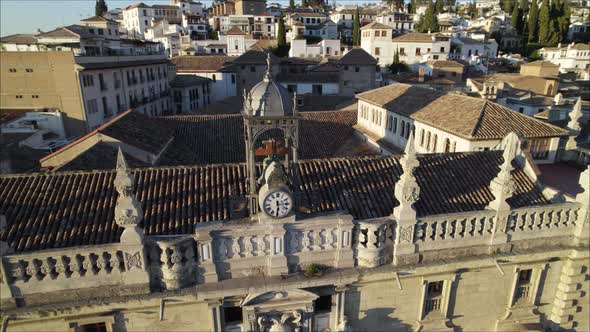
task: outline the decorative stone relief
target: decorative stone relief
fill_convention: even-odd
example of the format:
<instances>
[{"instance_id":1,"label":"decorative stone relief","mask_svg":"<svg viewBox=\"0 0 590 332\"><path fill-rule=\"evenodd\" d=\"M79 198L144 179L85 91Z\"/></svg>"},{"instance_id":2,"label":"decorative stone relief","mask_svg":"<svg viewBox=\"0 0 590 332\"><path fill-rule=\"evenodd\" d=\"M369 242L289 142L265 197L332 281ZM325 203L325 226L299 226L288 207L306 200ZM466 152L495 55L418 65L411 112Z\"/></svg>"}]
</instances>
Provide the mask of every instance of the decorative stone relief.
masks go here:
<instances>
[{"instance_id":1,"label":"decorative stone relief","mask_svg":"<svg viewBox=\"0 0 590 332\"><path fill-rule=\"evenodd\" d=\"M142 264L141 253L138 251L132 254L126 252L125 254L126 260L127 265L126 263L127 270L132 270L133 268L142 269Z\"/></svg>"}]
</instances>

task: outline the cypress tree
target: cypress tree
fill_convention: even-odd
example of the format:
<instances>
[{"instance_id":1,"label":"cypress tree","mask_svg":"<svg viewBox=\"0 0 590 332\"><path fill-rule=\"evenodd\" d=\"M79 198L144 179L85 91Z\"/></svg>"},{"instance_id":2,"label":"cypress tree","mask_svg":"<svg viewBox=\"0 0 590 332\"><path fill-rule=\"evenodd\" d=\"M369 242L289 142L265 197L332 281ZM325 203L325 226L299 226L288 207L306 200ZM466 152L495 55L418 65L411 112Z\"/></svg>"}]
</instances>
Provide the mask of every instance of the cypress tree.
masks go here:
<instances>
[{"instance_id":1,"label":"cypress tree","mask_svg":"<svg viewBox=\"0 0 590 332\"><path fill-rule=\"evenodd\" d=\"M513 1L516 1L514 0L504 0L501 5L502 10L506 13L511 13L513 10L513 5L514 7Z\"/></svg>"},{"instance_id":2,"label":"cypress tree","mask_svg":"<svg viewBox=\"0 0 590 332\"><path fill-rule=\"evenodd\" d=\"M357 7L354 18L353 27L352 40L353 38L353 45L356 46L360 45L361 38L360 31L360 19L359 8Z\"/></svg>"},{"instance_id":3,"label":"cypress tree","mask_svg":"<svg viewBox=\"0 0 590 332\"><path fill-rule=\"evenodd\" d=\"M538 41L538 36L539 24L538 20L539 16L539 11L538 6L536 1L532 1L528 14L528 20L527 24L528 30L528 43Z\"/></svg>"},{"instance_id":4,"label":"cypress tree","mask_svg":"<svg viewBox=\"0 0 590 332\"><path fill-rule=\"evenodd\" d=\"M523 10L517 5L515 5L511 15L510 25L520 34L524 33L523 32Z\"/></svg>"},{"instance_id":5,"label":"cypress tree","mask_svg":"<svg viewBox=\"0 0 590 332\"><path fill-rule=\"evenodd\" d=\"M279 48L285 48L287 45L285 28L284 17L282 13L281 14L278 21L277 42L278 49Z\"/></svg>"},{"instance_id":6,"label":"cypress tree","mask_svg":"<svg viewBox=\"0 0 590 332\"><path fill-rule=\"evenodd\" d=\"M528 0L521 0L519 5L521 12L520 29L522 33L522 34L526 34L528 32L528 28L526 18L528 14L529 8L529 4Z\"/></svg>"},{"instance_id":7,"label":"cypress tree","mask_svg":"<svg viewBox=\"0 0 590 332\"><path fill-rule=\"evenodd\" d=\"M564 1L561 5L560 12L560 16L558 20L559 26L560 38L560 42L563 41L567 40L567 36L569 28L570 22L570 18L571 14L570 9L568 3L568 1Z\"/></svg>"},{"instance_id":8,"label":"cypress tree","mask_svg":"<svg viewBox=\"0 0 590 332\"><path fill-rule=\"evenodd\" d=\"M538 40L542 45L546 45L551 37L552 24L551 15L550 5L548 0L543 0L539 13L538 28L539 26L538 35L539 36Z\"/></svg>"},{"instance_id":9,"label":"cypress tree","mask_svg":"<svg viewBox=\"0 0 590 332\"><path fill-rule=\"evenodd\" d=\"M108 11L108 8L106 4L105 0L97 0L95 6L95 15L97 16L101 16Z\"/></svg>"},{"instance_id":10,"label":"cypress tree","mask_svg":"<svg viewBox=\"0 0 590 332\"><path fill-rule=\"evenodd\" d=\"M419 21L415 28L419 32L429 32L427 31L435 32L439 30L438 21L435 12L435 7L434 3L430 3L424 15L420 17Z\"/></svg>"},{"instance_id":11,"label":"cypress tree","mask_svg":"<svg viewBox=\"0 0 590 332\"><path fill-rule=\"evenodd\" d=\"M408 12L414 14L416 13L416 0L411 0L408 6Z\"/></svg>"},{"instance_id":12,"label":"cypress tree","mask_svg":"<svg viewBox=\"0 0 590 332\"><path fill-rule=\"evenodd\" d=\"M308 7L308 5L307 0L301 0L301 7L304 8Z\"/></svg>"},{"instance_id":13,"label":"cypress tree","mask_svg":"<svg viewBox=\"0 0 590 332\"><path fill-rule=\"evenodd\" d=\"M295 7L295 1L293 0L289 0L289 7L290 9L294 9Z\"/></svg>"},{"instance_id":14,"label":"cypress tree","mask_svg":"<svg viewBox=\"0 0 590 332\"><path fill-rule=\"evenodd\" d=\"M436 0L435 5L435 14L442 13L444 10L444 4L443 0Z\"/></svg>"}]
</instances>

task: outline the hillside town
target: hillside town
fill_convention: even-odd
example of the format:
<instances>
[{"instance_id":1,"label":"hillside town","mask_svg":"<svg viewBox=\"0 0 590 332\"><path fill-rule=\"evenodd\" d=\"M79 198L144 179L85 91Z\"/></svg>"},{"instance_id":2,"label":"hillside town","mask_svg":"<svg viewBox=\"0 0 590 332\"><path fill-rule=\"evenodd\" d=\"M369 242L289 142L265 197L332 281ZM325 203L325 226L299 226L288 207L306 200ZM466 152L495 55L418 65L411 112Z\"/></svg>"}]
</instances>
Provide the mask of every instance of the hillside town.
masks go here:
<instances>
[{"instance_id":1,"label":"hillside town","mask_svg":"<svg viewBox=\"0 0 590 332\"><path fill-rule=\"evenodd\" d=\"M144 2L96 0L86 2L95 15L43 30L23 21L22 33L0 35L0 331L116 332L121 331L303 332L400 331L590 331L590 0L389 0L381 2L306 0L271 2L264 0L157 0ZM54 1L67 10L67 1Z\"/></svg>"}]
</instances>

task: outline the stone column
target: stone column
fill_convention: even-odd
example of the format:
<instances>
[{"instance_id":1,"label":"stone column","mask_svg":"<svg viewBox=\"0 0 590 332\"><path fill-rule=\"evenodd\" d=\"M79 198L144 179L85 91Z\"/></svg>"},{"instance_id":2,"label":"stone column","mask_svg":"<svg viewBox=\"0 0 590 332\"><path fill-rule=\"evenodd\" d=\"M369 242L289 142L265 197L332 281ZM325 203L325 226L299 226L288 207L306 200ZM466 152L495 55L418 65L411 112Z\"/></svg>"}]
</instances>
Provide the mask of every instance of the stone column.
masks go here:
<instances>
[{"instance_id":1,"label":"stone column","mask_svg":"<svg viewBox=\"0 0 590 332\"><path fill-rule=\"evenodd\" d=\"M209 331L216 332L222 332L221 312L223 300L221 299L212 299L207 301L209 313Z\"/></svg>"},{"instance_id":2,"label":"stone column","mask_svg":"<svg viewBox=\"0 0 590 332\"><path fill-rule=\"evenodd\" d=\"M214 261L214 254L212 244L213 240L211 235L208 231L202 232L197 232L195 236L197 242L198 264L198 283L204 283L217 282L218 278Z\"/></svg>"},{"instance_id":3,"label":"stone column","mask_svg":"<svg viewBox=\"0 0 590 332\"><path fill-rule=\"evenodd\" d=\"M0 241L0 305L4 308L10 308L15 306L16 304L12 298L12 292L9 283L10 281L9 276L5 267L5 261L4 257L12 253L13 253L13 249L9 246L7 242ZM3 232L7 226L6 219L4 215L0 215L0 232ZM6 267L8 266L8 262L6 262Z\"/></svg>"},{"instance_id":4,"label":"stone column","mask_svg":"<svg viewBox=\"0 0 590 332\"><path fill-rule=\"evenodd\" d=\"M345 293L348 288L345 285L335 286L335 292L332 298L332 306L330 324L330 328L334 331L338 331L338 328L344 320Z\"/></svg>"},{"instance_id":5,"label":"stone column","mask_svg":"<svg viewBox=\"0 0 590 332\"><path fill-rule=\"evenodd\" d=\"M576 223L575 236L574 243L578 245L583 245L587 247L589 245L590 231L590 165L588 165L585 171L581 173L579 183L583 190L583 192L579 193L576 197L576 201L580 203L582 207L578 211L578 215Z\"/></svg>"},{"instance_id":6,"label":"stone column","mask_svg":"<svg viewBox=\"0 0 590 332\"><path fill-rule=\"evenodd\" d=\"M268 229L268 235L270 243L271 252L269 253L270 257L269 261L268 272L270 276L277 276L288 272L288 268L287 259L285 253L285 249L286 231L282 225L270 225Z\"/></svg>"}]
</instances>

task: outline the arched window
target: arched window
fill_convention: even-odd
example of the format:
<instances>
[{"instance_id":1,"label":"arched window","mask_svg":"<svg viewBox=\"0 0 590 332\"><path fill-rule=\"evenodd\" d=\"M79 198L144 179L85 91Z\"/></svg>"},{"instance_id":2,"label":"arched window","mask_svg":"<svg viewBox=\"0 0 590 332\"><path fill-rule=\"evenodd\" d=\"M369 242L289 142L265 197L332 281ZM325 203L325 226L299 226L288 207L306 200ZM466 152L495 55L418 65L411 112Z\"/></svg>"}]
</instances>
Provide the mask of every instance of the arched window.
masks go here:
<instances>
[{"instance_id":1,"label":"arched window","mask_svg":"<svg viewBox=\"0 0 590 332\"><path fill-rule=\"evenodd\" d=\"M431 133L428 131L426 135L426 150L429 151L430 149L430 145Z\"/></svg>"},{"instance_id":2,"label":"arched window","mask_svg":"<svg viewBox=\"0 0 590 332\"><path fill-rule=\"evenodd\" d=\"M420 144L419 142L420 147L423 147L424 145L425 133L424 129L422 129L420 135Z\"/></svg>"},{"instance_id":3,"label":"arched window","mask_svg":"<svg viewBox=\"0 0 590 332\"><path fill-rule=\"evenodd\" d=\"M387 125L388 130L391 131L392 131L392 126L393 118L390 114L390 116L388 116Z\"/></svg>"},{"instance_id":4,"label":"arched window","mask_svg":"<svg viewBox=\"0 0 590 332\"><path fill-rule=\"evenodd\" d=\"M435 133L433 137L432 152L436 152L437 146L437 136Z\"/></svg>"},{"instance_id":5,"label":"arched window","mask_svg":"<svg viewBox=\"0 0 590 332\"><path fill-rule=\"evenodd\" d=\"M401 122L401 131L400 135L401 137L405 137L405 122L403 119Z\"/></svg>"},{"instance_id":6,"label":"arched window","mask_svg":"<svg viewBox=\"0 0 590 332\"><path fill-rule=\"evenodd\" d=\"M455 140L452 144L451 150L452 152L456 152L456 142Z\"/></svg>"},{"instance_id":7,"label":"arched window","mask_svg":"<svg viewBox=\"0 0 590 332\"><path fill-rule=\"evenodd\" d=\"M393 133L395 134L397 131L397 118L394 118L393 121Z\"/></svg>"},{"instance_id":8,"label":"arched window","mask_svg":"<svg viewBox=\"0 0 590 332\"><path fill-rule=\"evenodd\" d=\"M411 130L409 121L407 124L406 122L406 133L405 138L408 139L410 135L410 130Z\"/></svg>"},{"instance_id":9,"label":"arched window","mask_svg":"<svg viewBox=\"0 0 590 332\"><path fill-rule=\"evenodd\" d=\"M212 78L213 82L216 82L216 75L214 74L213 73Z\"/></svg>"},{"instance_id":10,"label":"arched window","mask_svg":"<svg viewBox=\"0 0 590 332\"><path fill-rule=\"evenodd\" d=\"M451 148L450 140L447 138L445 138L444 143L444 151L445 153L449 153Z\"/></svg>"}]
</instances>

